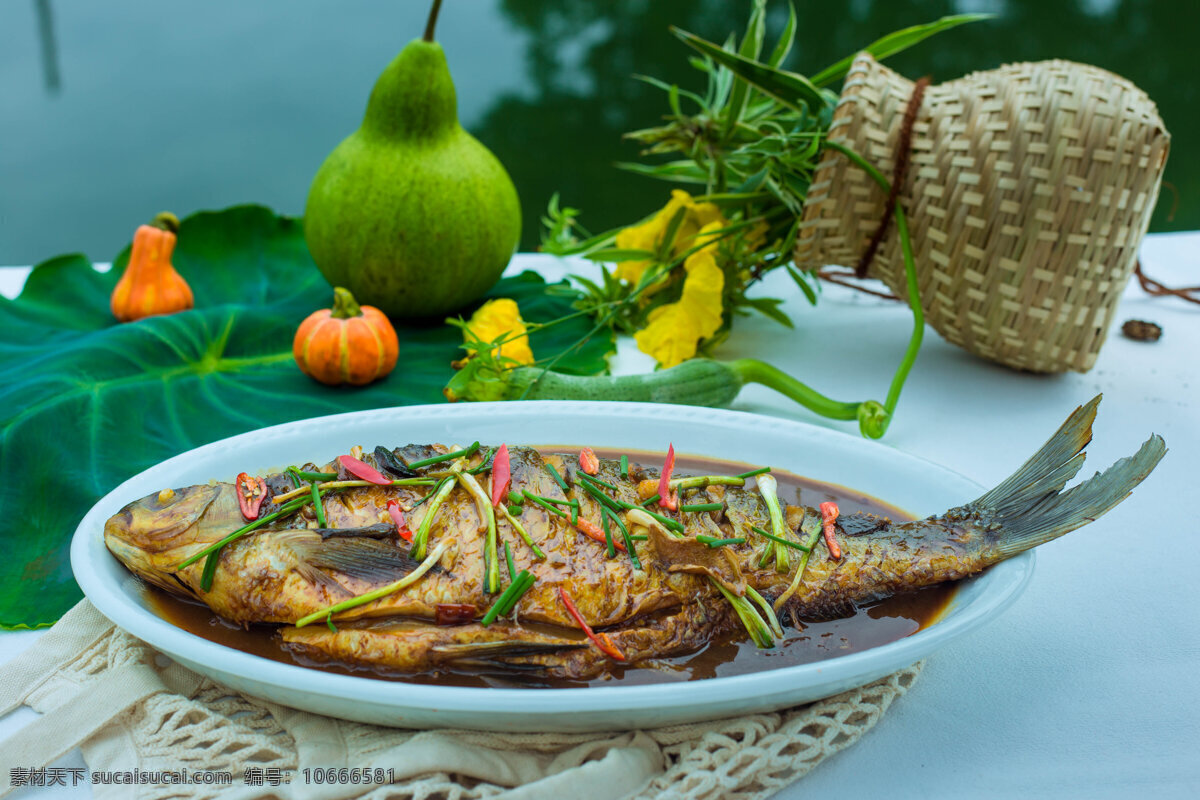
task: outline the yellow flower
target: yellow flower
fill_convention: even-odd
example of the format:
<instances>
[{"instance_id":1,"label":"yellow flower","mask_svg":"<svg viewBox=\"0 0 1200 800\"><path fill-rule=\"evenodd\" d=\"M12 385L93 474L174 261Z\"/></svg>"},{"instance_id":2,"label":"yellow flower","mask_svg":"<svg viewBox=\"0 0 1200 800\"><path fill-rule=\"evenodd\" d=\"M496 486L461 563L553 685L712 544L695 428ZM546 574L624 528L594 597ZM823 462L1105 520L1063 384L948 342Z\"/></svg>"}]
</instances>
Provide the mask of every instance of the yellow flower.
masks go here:
<instances>
[{"instance_id":1,"label":"yellow flower","mask_svg":"<svg viewBox=\"0 0 1200 800\"><path fill-rule=\"evenodd\" d=\"M677 256L694 246L696 236L703 228L712 226L714 230L728 224L717 205L710 203L696 203L690 194L682 190L673 190L669 202L647 222L621 230L616 236L616 247L620 249L655 250L661 242L672 220L681 208L686 210L677 232L672 247L673 255ZM615 276L634 285L640 280L645 270L652 262L648 260L618 262L615 272Z\"/></svg>"},{"instance_id":2,"label":"yellow flower","mask_svg":"<svg viewBox=\"0 0 1200 800\"><path fill-rule=\"evenodd\" d=\"M473 314L466 327L475 337L485 342L491 342L502 336L507 340L499 348L497 356L513 359L522 364L531 364L534 360L529 344L526 326L520 315L519 307L514 300L507 298L500 298L487 301ZM464 330L464 342L467 334Z\"/></svg>"},{"instance_id":3,"label":"yellow flower","mask_svg":"<svg viewBox=\"0 0 1200 800\"><path fill-rule=\"evenodd\" d=\"M722 324L722 296L725 276L715 259L716 241L689 256L685 262L686 277L680 299L674 303L663 305L650 313L647 326L634 336L639 349L655 358L662 367L667 368L674 366L694 356L700 341L714 335ZM722 221L714 221L707 224L695 235L701 237L726 224Z\"/></svg>"}]
</instances>

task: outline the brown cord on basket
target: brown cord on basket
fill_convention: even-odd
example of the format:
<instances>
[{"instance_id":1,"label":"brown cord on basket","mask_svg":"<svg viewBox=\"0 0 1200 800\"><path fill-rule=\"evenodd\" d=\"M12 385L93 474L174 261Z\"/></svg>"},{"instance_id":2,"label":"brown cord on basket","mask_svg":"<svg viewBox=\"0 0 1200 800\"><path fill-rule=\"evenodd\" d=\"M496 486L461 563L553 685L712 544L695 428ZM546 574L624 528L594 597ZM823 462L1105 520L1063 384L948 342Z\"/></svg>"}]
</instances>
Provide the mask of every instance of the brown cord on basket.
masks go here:
<instances>
[{"instance_id":1,"label":"brown cord on basket","mask_svg":"<svg viewBox=\"0 0 1200 800\"><path fill-rule=\"evenodd\" d=\"M901 301L903 299L891 293L877 290L851 282L849 279L858 277L856 273L850 270L842 271L827 267L818 271L817 275L820 279L880 298L895 301Z\"/></svg>"},{"instance_id":2,"label":"brown cord on basket","mask_svg":"<svg viewBox=\"0 0 1200 800\"><path fill-rule=\"evenodd\" d=\"M1135 268L1134 272L1142 289L1151 296L1174 296L1189 302L1200 304L1200 286L1174 288L1168 287L1151 278L1144 273L1139 259L1135 263Z\"/></svg>"},{"instance_id":3,"label":"brown cord on basket","mask_svg":"<svg viewBox=\"0 0 1200 800\"><path fill-rule=\"evenodd\" d=\"M912 94L906 107L894 156L894 167L889 194L884 207L884 212L867 249L860 259L854 275L861 279L866 277L870 265L878 249L888 232L893 214L893 210L906 175L910 161L912 137L916 118L925 90L930 83L930 76L925 76L918 80L914 85Z\"/></svg>"}]
</instances>

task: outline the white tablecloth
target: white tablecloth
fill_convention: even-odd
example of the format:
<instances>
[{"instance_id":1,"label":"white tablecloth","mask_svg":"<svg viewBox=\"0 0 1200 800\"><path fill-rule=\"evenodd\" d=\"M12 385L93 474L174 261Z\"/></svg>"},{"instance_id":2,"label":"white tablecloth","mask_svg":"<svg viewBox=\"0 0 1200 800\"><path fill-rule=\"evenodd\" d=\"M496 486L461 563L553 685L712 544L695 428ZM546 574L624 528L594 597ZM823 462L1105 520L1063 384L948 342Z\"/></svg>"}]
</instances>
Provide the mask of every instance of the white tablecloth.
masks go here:
<instances>
[{"instance_id":1,"label":"white tablecloth","mask_svg":"<svg viewBox=\"0 0 1200 800\"><path fill-rule=\"evenodd\" d=\"M996 622L934 654L919 682L863 740L778 796L782 798L961 797L1200 797L1200 503L1196 464L1200 454L1200 307L1175 299L1150 299L1132 284L1123 299L1115 324L1132 317L1157 321L1165 331L1158 344L1135 343L1114 330L1091 373L1048 376L1022 374L982 361L944 342L931 329L883 445L946 465L987 486L999 481L1036 449L1074 407L1099 392L1105 393L1089 457L1096 470L1133 451L1152 431L1164 435L1171 452L1134 496L1099 522L1039 549L1038 567L1029 590ZM829 285L817 308L810 308L784 278L767 280L761 294L793 297L785 308L797 324L793 332L761 318L741 319L719 357L762 357L837 399L882 398L912 326L907 308ZM1145 270L1169 285L1200 285L1199 233L1151 235L1142 249ZM745 389L733 407L853 431L853 424L827 422L758 386ZM31 645L41 633L0 633L0 665ZM534 268L551 278L562 274L565 265L546 256L520 255L510 269ZM640 372L649 362L625 341L615 367L622 372ZM0 721L0 739L9 736L35 715L24 709ZM0 269L0 293L17 293L26 270ZM90 790L84 788L38 790L41 797L86 797ZM77 750L59 764L84 766Z\"/></svg>"}]
</instances>

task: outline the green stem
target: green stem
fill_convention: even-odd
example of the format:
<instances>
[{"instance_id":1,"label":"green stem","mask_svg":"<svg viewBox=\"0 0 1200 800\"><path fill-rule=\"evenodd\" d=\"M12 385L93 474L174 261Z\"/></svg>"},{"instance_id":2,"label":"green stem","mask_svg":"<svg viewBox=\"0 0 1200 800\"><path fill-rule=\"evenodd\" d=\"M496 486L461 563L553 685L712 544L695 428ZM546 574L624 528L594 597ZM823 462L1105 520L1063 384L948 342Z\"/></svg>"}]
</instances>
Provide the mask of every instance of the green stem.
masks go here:
<instances>
[{"instance_id":1,"label":"green stem","mask_svg":"<svg viewBox=\"0 0 1200 800\"><path fill-rule=\"evenodd\" d=\"M413 558L421 559L425 556L429 532L440 507L457 482L452 478L445 478L442 482L434 495L414 537L414 541L411 550L411 554Z\"/></svg>"},{"instance_id":2,"label":"green stem","mask_svg":"<svg viewBox=\"0 0 1200 800\"><path fill-rule=\"evenodd\" d=\"M860 403L835 401L823 395L775 367L762 361L754 359L738 359L725 364L745 383L759 383L780 393L818 414L832 419L843 420L852 420L857 418Z\"/></svg>"},{"instance_id":3,"label":"green stem","mask_svg":"<svg viewBox=\"0 0 1200 800\"><path fill-rule=\"evenodd\" d=\"M334 301L330 316L335 319L347 319L362 316L361 308L353 296L347 289L340 287L334 287Z\"/></svg>"},{"instance_id":4,"label":"green stem","mask_svg":"<svg viewBox=\"0 0 1200 800\"><path fill-rule=\"evenodd\" d=\"M423 40L427 42L433 42L435 29L442 0L434 0L427 20L427 24L423 36Z\"/></svg>"},{"instance_id":5,"label":"green stem","mask_svg":"<svg viewBox=\"0 0 1200 800\"><path fill-rule=\"evenodd\" d=\"M894 376L883 408L887 416L881 422L880 437L885 432L893 415L906 379L918 355L924 332L924 317L919 295L919 289L907 220L901 203L897 198L894 211L904 261L909 304L913 314L914 327L904 356ZM861 156L842 143L826 140L824 145L842 154L868 174L887 195L891 193L890 183L880 171Z\"/></svg>"}]
</instances>

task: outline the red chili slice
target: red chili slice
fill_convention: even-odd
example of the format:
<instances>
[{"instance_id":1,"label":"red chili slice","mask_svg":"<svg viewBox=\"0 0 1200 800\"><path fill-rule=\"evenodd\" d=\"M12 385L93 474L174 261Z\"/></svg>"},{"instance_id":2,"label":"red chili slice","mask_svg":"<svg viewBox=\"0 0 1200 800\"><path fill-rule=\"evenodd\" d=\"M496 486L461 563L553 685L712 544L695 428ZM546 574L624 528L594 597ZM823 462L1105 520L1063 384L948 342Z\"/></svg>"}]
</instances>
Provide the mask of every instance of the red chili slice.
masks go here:
<instances>
[{"instance_id":1,"label":"red chili slice","mask_svg":"<svg viewBox=\"0 0 1200 800\"><path fill-rule=\"evenodd\" d=\"M602 529L590 521L580 516L574 526L579 531L589 537L603 544L607 544L607 539ZM623 542L615 536L613 536L613 545L622 552L626 552L626 548Z\"/></svg>"},{"instance_id":2,"label":"red chili slice","mask_svg":"<svg viewBox=\"0 0 1200 800\"><path fill-rule=\"evenodd\" d=\"M612 642L608 635L604 633L597 635L585 621L565 588L560 586L559 590L560 596L568 611L580 626L587 637L605 654L618 661L626 661L625 657L621 652Z\"/></svg>"},{"instance_id":3,"label":"red chili slice","mask_svg":"<svg viewBox=\"0 0 1200 800\"><path fill-rule=\"evenodd\" d=\"M408 529L403 512L398 501L394 499L390 499L387 504L387 508L396 526L398 535L402 538L409 542L413 542L413 532Z\"/></svg>"},{"instance_id":4,"label":"red chili slice","mask_svg":"<svg viewBox=\"0 0 1200 800\"><path fill-rule=\"evenodd\" d=\"M364 462L349 455L338 456L338 463L350 474L362 480L379 485L390 485L392 480Z\"/></svg>"},{"instance_id":5,"label":"red chili slice","mask_svg":"<svg viewBox=\"0 0 1200 800\"><path fill-rule=\"evenodd\" d=\"M471 604L435 604L435 620L437 625L442 626L461 624L474 620L477 613L476 607Z\"/></svg>"},{"instance_id":6,"label":"red chili slice","mask_svg":"<svg viewBox=\"0 0 1200 800\"><path fill-rule=\"evenodd\" d=\"M659 498L658 505L671 510L678 510L678 492L672 493L670 489L670 482L675 462L675 454L672 443L669 448L661 474L658 489Z\"/></svg>"},{"instance_id":7,"label":"red chili slice","mask_svg":"<svg viewBox=\"0 0 1200 800\"><path fill-rule=\"evenodd\" d=\"M831 557L835 560L840 560L841 556L840 548L835 538L835 525L839 515L839 506L834 502L822 502L819 507L822 514L824 538Z\"/></svg>"},{"instance_id":8,"label":"red chili slice","mask_svg":"<svg viewBox=\"0 0 1200 800\"><path fill-rule=\"evenodd\" d=\"M593 476L599 473L599 460L593 449L589 447L583 447L580 453L579 459L582 470L586 473Z\"/></svg>"},{"instance_id":9,"label":"red chili slice","mask_svg":"<svg viewBox=\"0 0 1200 800\"><path fill-rule=\"evenodd\" d=\"M245 520L252 521L257 519L261 508L268 495L268 488L264 480L243 472L238 475L235 486L240 510Z\"/></svg>"},{"instance_id":10,"label":"red chili slice","mask_svg":"<svg viewBox=\"0 0 1200 800\"><path fill-rule=\"evenodd\" d=\"M506 444L502 443L494 454L491 471L491 499L494 506L498 506L505 501L511 479L510 457Z\"/></svg>"}]
</instances>

